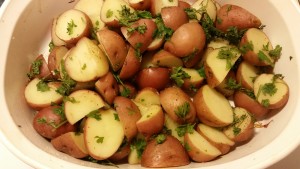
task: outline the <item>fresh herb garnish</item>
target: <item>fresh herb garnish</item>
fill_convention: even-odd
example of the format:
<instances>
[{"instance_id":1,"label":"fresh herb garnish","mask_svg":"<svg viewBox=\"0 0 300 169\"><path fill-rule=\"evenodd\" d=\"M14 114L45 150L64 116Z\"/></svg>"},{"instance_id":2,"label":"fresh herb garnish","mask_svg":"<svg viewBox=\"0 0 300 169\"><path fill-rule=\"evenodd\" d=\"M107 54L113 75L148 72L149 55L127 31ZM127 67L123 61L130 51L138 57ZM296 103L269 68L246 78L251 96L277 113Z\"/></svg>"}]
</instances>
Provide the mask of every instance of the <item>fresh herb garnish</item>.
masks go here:
<instances>
[{"instance_id":1,"label":"fresh herb garnish","mask_svg":"<svg viewBox=\"0 0 300 169\"><path fill-rule=\"evenodd\" d=\"M104 137L97 136L93 137L95 138L97 143L103 143L104 139Z\"/></svg>"},{"instance_id":2,"label":"fresh herb garnish","mask_svg":"<svg viewBox=\"0 0 300 169\"><path fill-rule=\"evenodd\" d=\"M109 10L107 10L106 14L106 18L109 18L113 16L113 12L110 8Z\"/></svg>"},{"instance_id":3,"label":"fresh herb garnish","mask_svg":"<svg viewBox=\"0 0 300 169\"><path fill-rule=\"evenodd\" d=\"M61 87L60 85L56 91L58 93L65 96L70 94L71 90L75 87L77 83L72 79L69 76L66 71L65 66L63 58L60 64L61 68L62 82Z\"/></svg>"},{"instance_id":4,"label":"fresh herb garnish","mask_svg":"<svg viewBox=\"0 0 300 169\"><path fill-rule=\"evenodd\" d=\"M173 34L174 33L174 29L173 31L172 29L165 26L163 21L161 17L162 16L157 16L155 19L155 21L157 28L154 32L152 36L153 39L158 38L166 38L164 39L169 40Z\"/></svg>"},{"instance_id":5,"label":"fresh herb garnish","mask_svg":"<svg viewBox=\"0 0 300 169\"><path fill-rule=\"evenodd\" d=\"M119 117L117 113L114 113L114 118L116 121L120 121Z\"/></svg>"},{"instance_id":6,"label":"fresh herb garnish","mask_svg":"<svg viewBox=\"0 0 300 169\"><path fill-rule=\"evenodd\" d=\"M192 133L194 132L194 128L195 124L192 124L194 125L188 123L188 124L179 125L175 130L176 130L177 134L179 137L183 137L185 134L186 133Z\"/></svg>"},{"instance_id":7,"label":"fresh herb garnish","mask_svg":"<svg viewBox=\"0 0 300 169\"><path fill-rule=\"evenodd\" d=\"M92 111L86 116L88 117L96 119L98 121L102 119L101 116L101 114L100 114L98 109Z\"/></svg>"},{"instance_id":8,"label":"fresh herb garnish","mask_svg":"<svg viewBox=\"0 0 300 169\"><path fill-rule=\"evenodd\" d=\"M157 144L160 144L164 143L165 139L166 141L166 136L164 134L161 134L157 135L155 139Z\"/></svg>"},{"instance_id":9,"label":"fresh herb garnish","mask_svg":"<svg viewBox=\"0 0 300 169\"><path fill-rule=\"evenodd\" d=\"M237 90L241 88L242 87L241 83L237 83L237 81L233 78L229 77L226 84L226 88L230 89L231 90Z\"/></svg>"},{"instance_id":10,"label":"fresh herb garnish","mask_svg":"<svg viewBox=\"0 0 300 169\"><path fill-rule=\"evenodd\" d=\"M276 60L280 58L281 55L282 47L278 45L276 45L275 49L269 51L269 55Z\"/></svg>"},{"instance_id":11,"label":"fresh herb garnish","mask_svg":"<svg viewBox=\"0 0 300 169\"><path fill-rule=\"evenodd\" d=\"M147 144L146 140L144 139L135 139L131 145L130 144L130 149L132 150L136 149L139 160L140 159L145 148Z\"/></svg>"},{"instance_id":12,"label":"fresh herb garnish","mask_svg":"<svg viewBox=\"0 0 300 169\"><path fill-rule=\"evenodd\" d=\"M189 112L190 110L190 104L188 102L184 102L180 107L179 105L175 111L175 113L179 118L184 119L185 119L185 118Z\"/></svg>"},{"instance_id":13,"label":"fresh herb garnish","mask_svg":"<svg viewBox=\"0 0 300 169\"><path fill-rule=\"evenodd\" d=\"M27 73L28 78L31 79L35 77L35 76L40 74L40 69L43 63L42 59L38 59L34 61L33 61L31 65L31 68L29 73Z\"/></svg>"},{"instance_id":14,"label":"fresh herb garnish","mask_svg":"<svg viewBox=\"0 0 300 169\"><path fill-rule=\"evenodd\" d=\"M245 54L249 51L253 51L254 46L253 45L252 41L248 42L241 46L239 49L243 55L244 54Z\"/></svg>"},{"instance_id":15,"label":"fresh herb garnish","mask_svg":"<svg viewBox=\"0 0 300 169\"><path fill-rule=\"evenodd\" d=\"M191 76L185 72L181 66L179 67L173 67L171 73L170 78L175 81L176 85L180 87L183 85L184 81L184 79L188 79L192 77Z\"/></svg>"},{"instance_id":16,"label":"fresh herb garnish","mask_svg":"<svg viewBox=\"0 0 300 169\"><path fill-rule=\"evenodd\" d=\"M227 70L231 69L233 65L232 66L232 62L237 56L237 48L233 47L231 48L227 48L227 47L225 48L221 48L218 54L217 58L221 59L225 59L226 61L226 68Z\"/></svg>"},{"instance_id":17,"label":"fresh herb garnish","mask_svg":"<svg viewBox=\"0 0 300 169\"><path fill-rule=\"evenodd\" d=\"M197 69L197 71L202 78L206 79L205 69L203 65L201 68Z\"/></svg>"},{"instance_id":18,"label":"fresh herb garnish","mask_svg":"<svg viewBox=\"0 0 300 169\"><path fill-rule=\"evenodd\" d=\"M46 82L42 79L42 80L39 81L36 86L37 87L37 91L45 92L50 91L50 88Z\"/></svg>"},{"instance_id":19,"label":"fresh herb garnish","mask_svg":"<svg viewBox=\"0 0 300 169\"><path fill-rule=\"evenodd\" d=\"M67 31L68 35L72 35L74 31L74 28L78 26L75 24L73 19L71 19L71 21L66 24L68 24L67 29Z\"/></svg>"},{"instance_id":20,"label":"fresh herb garnish","mask_svg":"<svg viewBox=\"0 0 300 169\"><path fill-rule=\"evenodd\" d=\"M48 45L49 47L49 52L53 52L51 51L53 50L55 46L53 42L54 41L50 41Z\"/></svg>"},{"instance_id":21,"label":"fresh herb garnish","mask_svg":"<svg viewBox=\"0 0 300 169\"><path fill-rule=\"evenodd\" d=\"M264 61L265 62L273 67L274 67L274 64L271 60L264 52L260 50L258 53L258 57L260 61Z\"/></svg>"}]
</instances>

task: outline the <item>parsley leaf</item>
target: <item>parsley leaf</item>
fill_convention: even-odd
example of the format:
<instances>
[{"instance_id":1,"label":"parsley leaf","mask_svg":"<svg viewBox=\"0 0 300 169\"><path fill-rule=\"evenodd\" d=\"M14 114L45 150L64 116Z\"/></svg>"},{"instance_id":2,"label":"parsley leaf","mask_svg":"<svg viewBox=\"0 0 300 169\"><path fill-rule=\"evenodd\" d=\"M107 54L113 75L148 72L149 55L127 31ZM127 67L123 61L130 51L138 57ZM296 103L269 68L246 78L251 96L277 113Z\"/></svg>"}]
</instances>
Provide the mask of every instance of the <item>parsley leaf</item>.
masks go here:
<instances>
[{"instance_id":1,"label":"parsley leaf","mask_svg":"<svg viewBox=\"0 0 300 169\"><path fill-rule=\"evenodd\" d=\"M258 54L258 57L260 61L264 61L265 62L273 67L274 67L274 64L271 60L264 52L260 50Z\"/></svg>"},{"instance_id":2,"label":"parsley leaf","mask_svg":"<svg viewBox=\"0 0 300 169\"><path fill-rule=\"evenodd\" d=\"M191 125L193 124L182 124L184 125L180 125L175 129L177 133L177 134L179 137L183 137L185 134L186 133L192 133L194 132L194 128L195 124Z\"/></svg>"},{"instance_id":3,"label":"parsley leaf","mask_svg":"<svg viewBox=\"0 0 300 169\"><path fill-rule=\"evenodd\" d=\"M282 47L278 45L276 45L275 49L269 51L269 55L276 60L280 58L281 55Z\"/></svg>"},{"instance_id":4,"label":"parsley leaf","mask_svg":"<svg viewBox=\"0 0 300 169\"><path fill-rule=\"evenodd\" d=\"M172 29L165 26L163 21L161 17L162 16L158 16L155 20L155 21L157 28L154 32L152 36L153 39L158 38L166 38L164 39L169 40L173 34L174 33L174 29L173 31Z\"/></svg>"},{"instance_id":5,"label":"parsley leaf","mask_svg":"<svg viewBox=\"0 0 300 169\"><path fill-rule=\"evenodd\" d=\"M184 79L188 79L192 77L191 76L185 72L181 66L179 67L173 67L171 73L170 78L175 81L176 85L180 87L183 85L184 81Z\"/></svg>"},{"instance_id":6,"label":"parsley leaf","mask_svg":"<svg viewBox=\"0 0 300 169\"><path fill-rule=\"evenodd\" d=\"M155 139L156 139L156 143L158 144L162 144L166 139L166 136L164 134L161 134L157 135Z\"/></svg>"},{"instance_id":7,"label":"parsley leaf","mask_svg":"<svg viewBox=\"0 0 300 169\"><path fill-rule=\"evenodd\" d=\"M244 54L245 54L249 51L253 51L254 46L253 45L252 41L248 42L241 46L239 49L243 55Z\"/></svg>"},{"instance_id":8,"label":"parsley leaf","mask_svg":"<svg viewBox=\"0 0 300 169\"><path fill-rule=\"evenodd\" d=\"M98 121L102 119L101 117L101 113L100 115L98 108L97 110L92 111L86 116L88 117L96 119Z\"/></svg>"},{"instance_id":9,"label":"parsley leaf","mask_svg":"<svg viewBox=\"0 0 300 169\"><path fill-rule=\"evenodd\" d=\"M136 149L139 160L140 159L145 148L147 144L146 140L144 139L135 139L131 145L130 144L130 148L131 150Z\"/></svg>"},{"instance_id":10,"label":"parsley leaf","mask_svg":"<svg viewBox=\"0 0 300 169\"><path fill-rule=\"evenodd\" d=\"M53 50L55 46L53 42L54 41L50 41L48 45L49 47L49 52L53 52L51 51Z\"/></svg>"},{"instance_id":11,"label":"parsley leaf","mask_svg":"<svg viewBox=\"0 0 300 169\"><path fill-rule=\"evenodd\" d=\"M50 91L50 87L48 85L44 80L40 80L37 84L36 87L37 85L37 90L43 92Z\"/></svg>"},{"instance_id":12,"label":"parsley leaf","mask_svg":"<svg viewBox=\"0 0 300 169\"><path fill-rule=\"evenodd\" d=\"M74 31L74 28L78 26L75 24L73 19L71 19L71 21L66 24L68 24L67 29L67 31L68 35L72 35Z\"/></svg>"},{"instance_id":13,"label":"parsley leaf","mask_svg":"<svg viewBox=\"0 0 300 169\"><path fill-rule=\"evenodd\" d=\"M63 58L60 64L61 66L62 79L62 83L61 86L55 91L58 93L65 96L66 96L67 94L68 96L71 91L76 85L76 81L75 81L69 77L69 76L66 71L65 69L64 62L64 61Z\"/></svg>"},{"instance_id":14,"label":"parsley leaf","mask_svg":"<svg viewBox=\"0 0 300 169\"><path fill-rule=\"evenodd\" d=\"M97 136L93 137L95 138L97 143L103 143L104 139L104 137Z\"/></svg>"},{"instance_id":15,"label":"parsley leaf","mask_svg":"<svg viewBox=\"0 0 300 169\"><path fill-rule=\"evenodd\" d=\"M179 118L184 119L185 119L186 115L189 113L190 109L190 104L188 102L184 102L180 107L179 105L175 111L175 113Z\"/></svg>"},{"instance_id":16,"label":"parsley leaf","mask_svg":"<svg viewBox=\"0 0 300 169\"><path fill-rule=\"evenodd\" d=\"M31 65L31 68L29 73L27 73L28 78L31 79L35 77L35 76L40 74L40 67L41 67L43 63L42 59L38 59L34 61L33 61Z\"/></svg>"},{"instance_id":17,"label":"parsley leaf","mask_svg":"<svg viewBox=\"0 0 300 169\"><path fill-rule=\"evenodd\" d=\"M234 47L230 48L221 48L218 54L217 58L221 59L225 59L226 61L226 67L228 70L232 68L233 64L232 66L232 60L233 60L237 57L236 50L238 50Z\"/></svg>"}]
</instances>

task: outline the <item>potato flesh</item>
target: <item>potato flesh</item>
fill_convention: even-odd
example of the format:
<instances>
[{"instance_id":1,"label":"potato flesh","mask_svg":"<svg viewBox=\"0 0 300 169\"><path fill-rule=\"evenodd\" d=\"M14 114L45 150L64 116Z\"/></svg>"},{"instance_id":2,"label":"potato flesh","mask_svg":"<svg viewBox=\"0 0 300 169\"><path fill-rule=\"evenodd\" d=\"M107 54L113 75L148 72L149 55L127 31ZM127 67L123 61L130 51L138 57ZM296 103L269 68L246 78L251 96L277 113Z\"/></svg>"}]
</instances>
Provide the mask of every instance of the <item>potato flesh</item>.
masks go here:
<instances>
[{"instance_id":1,"label":"potato flesh","mask_svg":"<svg viewBox=\"0 0 300 169\"><path fill-rule=\"evenodd\" d=\"M235 143L231 140L221 131L217 129L204 124L198 124L198 128L205 136L211 140L215 141L214 142L228 145L233 146Z\"/></svg>"},{"instance_id":2,"label":"potato flesh","mask_svg":"<svg viewBox=\"0 0 300 169\"><path fill-rule=\"evenodd\" d=\"M160 105L160 101L158 91L157 93L156 89L150 88L145 88L141 90L136 96L134 100L137 102L138 102L146 106L149 106L154 104L155 105Z\"/></svg>"},{"instance_id":3,"label":"potato flesh","mask_svg":"<svg viewBox=\"0 0 300 169\"><path fill-rule=\"evenodd\" d=\"M78 134L74 132L72 132L70 133L72 138L73 138L73 140L80 150L85 153L88 154L88 152L85 146L84 137L83 133Z\"/></svg>"},{"instance_id":4,"label":"potato flesh","mask_svg":"<svg viewBox=\"0 0 300 169\"><path fill-rule=\"evenodd\" d=\"M167 0L153 0L155 4L154 5L154 10L155 8L154 13L155 15L159 14L161 11L161 9L165 7L178 6L178 0L171 0L173 1Z\"/></svg>"},{"instance_id":5,"label":"potato flesh","mask_svg":"<svg viewBox=\"0 0 300 169\"><path fill-rule=\"evenodd\" d=\"M229 124L233 121L233 112L230 104L228 100L221 94L207 85L205 86L204 87L203 92L204 100L207 105L208 106L215 117L224 123Z\"/></svg>"},{"instance_id":6,"label":"potato flesh","mask_svg":"<svg viewBox=\"0 0 300 169\"><path fill-rule=\"evenodd\" d=\"M173 136L179 140L181 142L185 141L184 140L184 137L183 136L181 137L179 136L176 130L176 128L180 125L178 124L174 121L171 119L169 115L165 113L165 125L164 123L165 127L166 127L170 130L172 131L171 134Z\"/></svg>"},{"instance_id":7,"label":"potato flesh","mask_svg":"<svg viewBox=\"0 0 300 169\"><path fill-rule=\"evenodd\" d=\"M201 74L198 73L196 69L184 68L181 70L185 71L189 76L190 74L190 79L189 79L191 83L195 83L203 80L205 79L199 75Z\"/></svg>"},{"instance_id":8,"label":"potato flesh","mask_svg":"<svg viewBox=\"0 0 300 169\"><path fill-rule=\"evenodd\" d=\"M120 146L123 140L124 136L124 131L122 125L120 121L116 120L114 114L118 114L117 113L116 111L112 109L107 109L109 110L100 110L99 113L100 114L102 119L98 121L94 118L91 117L87 118L85 128L84 126L84 131L85 143L89 153L93 158L100 160L106 159L113 155L118 149ZM102 137L103 137L102 143L98 141L96 140Z\"/></svg>"},{"instance_id":9,"label":"potato flesh","mask_svg":"<svg viewBox=\"0 0 300 169\"><path fill-rule=\"evenodd\" d=\"M79 90L77 91L68 96L75 99L75 102L67 101L65 104L65 111L66 117L69 123L74 124L78 121L85 117L85 116L91 112L101 108L105 105L103 100L102 99L96 92L88 90Z\"/></svg>"},{"instance_id":10,"label":"potato flesh","mask_svg":"<svg viewBox=\"0 0 300 169\"><path fill-rule=\"evenodd\" d=\"M29 82L25 89L25 95L26 101L32 104L38 105L42 105L49 104L49 105L53 102L57 102L57 101L62 99L63 96L56 92L57 88L57 86L52 83L48 83L48 85L50 88L50 90L45 92L39 91L37 89L37 85L40 81L40 79L36 78Z\"/></svg>"},{"instance_id":11,"label":"potato flesh","mask_svg":"<svg viewBox=\"0 0 300 169\"><path fill-rule=\"evenodd\" d=\"M217 11L215 3L211 0L198 0L193 4L192 3L191 8L195 8L193 9L200 10L205 9L205 10L209 16L213 21L213 23L216 19ZM198 13L196 13L197 19L197 20L201 20L202 14Z\"/></svg>"},{"instance_id":12,"label":"potato flesh","mask_svg":"<svg viewBox=\"0 0 300 169\"><path fill-rule=\"evenodd\" d=\"M257 77L258 73L258 72L257 68L256 68L250 64L246 62L242 62L240 66L241 66L241 75L242 77L251 88L253 89L254 82L254 78Z\"/></svg>"},{"instance_id":13,"label":"potato flesh","mask_svg":"<svg viewBox=\"0 0 300 169\"><path fill-rule=\"evenodd\" d=\"M109 71L109 67L107 59L103 52L100 49L97 45L87 38L81 38L74 49L73 47L65 60L65 67L68 74L73 80L81 82L86 82L94 80L104 75Z\"/></svg>"},{"instance_id":14,"label":"potato flesh","mask_svg":"<svg viewBox=\"0 0 300 169\"><path fill-rule=\"evenodd\" d=\"M121 18L119 11L122 11L122 6L125 6L130 9L130 12L132 12L135 10L131 7L130 7L128 3L127 3L123 0L105 0L103 3L101 11L101 20L106 23L113 22L115 20L119 20L117 19ZM111 13L111 17L110 15L109 13Z\"/></svg>"},{"instance_id":15,"label":"potato flesh","mask_svg":"<svg viewBox=\"0 0 300 169\"><path fill-rule=\"evenodd\" d=\"M144 114L142 114L142 116L137 123L142 123L140 122L146 121L154 116L155 116L162 111L162 110L161 106L157 105L152 105L146 110L148 111Z\"/></svg>"}]
</instances>

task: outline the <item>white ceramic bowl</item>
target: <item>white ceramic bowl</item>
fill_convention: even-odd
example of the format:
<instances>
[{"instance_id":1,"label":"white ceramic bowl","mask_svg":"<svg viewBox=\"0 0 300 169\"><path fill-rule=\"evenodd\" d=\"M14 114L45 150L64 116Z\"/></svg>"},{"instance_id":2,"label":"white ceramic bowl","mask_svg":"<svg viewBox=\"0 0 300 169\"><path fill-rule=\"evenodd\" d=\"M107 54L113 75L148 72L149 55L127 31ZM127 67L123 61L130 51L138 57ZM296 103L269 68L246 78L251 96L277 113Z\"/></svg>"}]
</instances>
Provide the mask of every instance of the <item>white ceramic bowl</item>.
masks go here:
<instances>
[{"instance_id":1,"label":"white ceramic bowl","mask_svg":"<svg viewBox=\"0 0 300 169\"><path fill-rule=\"evenodd\" d=\"M6 147L18 157L28 164L36 168L73 168L71 169L95 167L101 168L101 166L72 158L53 149L50 143L35 132L32 126L33 113L27 106L23 98L23 92L24 86L27 80L26 75L29 65L39 53L47 53L50 36L49 30L52 18L67 9L72 7L76 1L72 3L68 0L61 0L57 1L51 0L6 0L1 9L0 14L0 64L0 107L1 111L0 124L0 136L1 140ZM274 70L283 74L290 88L290 98L288 103L280 113L274 114L265 122L272 120L268 128L256 130L256 135L251 141L219 159L212 162L204 163L194 163L181 168L197 168L199 167L207 169L220 168L264 168L278 161L287 155L300 144L300 136L299 132L300 128L300 94L299 83L300 50L299 46L300 42L300 19L299 6L296 0L222 0L222 4L228 2L242 6L257 15L267 27L264 29L269 36L272 44L280 44L283 48L283 52L282 57ZM121 168L140 168L136 166L121 165Z\"/></svg>"}]
</instances>

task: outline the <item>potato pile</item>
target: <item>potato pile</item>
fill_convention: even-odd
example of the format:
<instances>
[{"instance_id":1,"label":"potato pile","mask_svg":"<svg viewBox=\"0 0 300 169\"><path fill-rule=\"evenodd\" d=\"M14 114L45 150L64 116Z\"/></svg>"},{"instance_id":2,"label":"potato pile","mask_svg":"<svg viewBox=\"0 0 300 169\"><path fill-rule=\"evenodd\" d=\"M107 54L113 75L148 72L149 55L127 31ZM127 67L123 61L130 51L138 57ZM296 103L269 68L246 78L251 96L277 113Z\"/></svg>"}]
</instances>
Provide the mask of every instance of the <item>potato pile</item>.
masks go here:
<instances>
[{"instance_id":1,"label":"potato pile","mask_svg":"<svg viewBox=\"0 0 300 169\"><path fill-rule=\"evenodd\" d=\"M273 73L273 68L280 57L282 48L278 45L274 47L263 30L264 26L258 17L241 7L231 4L221 5L213 0L80 0L70 9L53 19L49 57L39 55L31 65L28 74L29 82L25 89L25 99L29 106L37 111L33 120L33 127L41 135L50 140L54 148L73 157L103 164L110 164L127 162L131 164L140 164L144 167L170 167L187 165L191 162L206 162L228 153L254 136L255 120L261 120L271 110L283 108L289 97L289 88L281 74Z\"/></svg>"}]
</instances>

